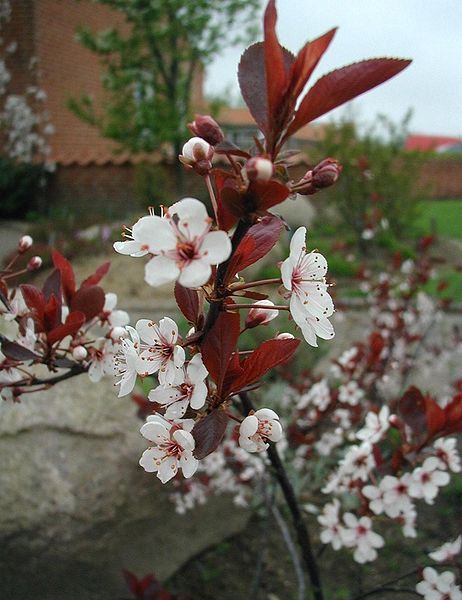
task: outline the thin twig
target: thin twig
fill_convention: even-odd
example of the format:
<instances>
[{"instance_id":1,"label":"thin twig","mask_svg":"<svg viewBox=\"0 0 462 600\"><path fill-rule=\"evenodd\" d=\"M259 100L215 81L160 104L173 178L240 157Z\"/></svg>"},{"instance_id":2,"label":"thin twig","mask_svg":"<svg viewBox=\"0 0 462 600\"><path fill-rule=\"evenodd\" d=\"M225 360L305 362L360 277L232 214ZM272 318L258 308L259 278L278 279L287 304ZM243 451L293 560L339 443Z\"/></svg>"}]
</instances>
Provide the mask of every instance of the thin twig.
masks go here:
<instances>
[{"instance_id":1,"label":"thin twig","mask_svg":"<svg viewBox=\"0 0 462 600\"><path fill-rule=\"evenodd\" d=\"M392 585L406 578L416 574L419 570L415 568L413 570L398 576L383 583L376 587L358 595L351 598L350 600L361 600L376 593L381 593L382 590L389 590L406 591L410 590L397 590L397 588L391 588Z\"/></svg>"},{"instance_id":2,"label":"thin twig","mask_svg":"<svg viewBox=\"0 0 462 600\"><path fill-rule=\"evenodd\" d=\"M305 523L293 488L288 478L287 474L276 447L274 444L270 444L267 454L272 466L275 477L283 493L287 505L290 511L294 527L305 567L310 577L314 600L324 600L324 597L320 575L317 563L311 545L309 533ZM239 394L242 403L243 413L246 416L254 407L247 393L242 392Z\"/></svg>"},{"instance_id":3,"label":"thin twig","mask_svg":"<svg viewBox=\"0 0 462 600\"><path fill-rule=\"evenodd\" d=\"M271 503L271 510L281 532L289 552L295 571L298 583L298 588L299 600L305 600L306 588L304 575L299 556L287 525L275 503Z\"/></svg>"}]
</instances>

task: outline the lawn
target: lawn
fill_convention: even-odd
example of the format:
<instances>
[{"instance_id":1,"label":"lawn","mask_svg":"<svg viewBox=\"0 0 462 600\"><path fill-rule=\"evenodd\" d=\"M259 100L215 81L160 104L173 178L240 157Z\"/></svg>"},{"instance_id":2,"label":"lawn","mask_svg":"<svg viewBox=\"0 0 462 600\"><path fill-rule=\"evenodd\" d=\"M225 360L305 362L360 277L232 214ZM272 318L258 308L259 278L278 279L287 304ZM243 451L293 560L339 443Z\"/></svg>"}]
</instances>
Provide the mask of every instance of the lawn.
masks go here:
<instances>
[{"instance_id":1,"label":"lawn","mask_svg":"<svg viewBox=\"0 0 462 600\"><path fill-rule=\"evenodd\" d=\"M448 200L433 200L423 201L420 205L420 213L417 225L422 231L430 233L435 226L437 235L448 238L457 239L462 239L462 199L450 199Z\"/></svg>"}]
</instances>

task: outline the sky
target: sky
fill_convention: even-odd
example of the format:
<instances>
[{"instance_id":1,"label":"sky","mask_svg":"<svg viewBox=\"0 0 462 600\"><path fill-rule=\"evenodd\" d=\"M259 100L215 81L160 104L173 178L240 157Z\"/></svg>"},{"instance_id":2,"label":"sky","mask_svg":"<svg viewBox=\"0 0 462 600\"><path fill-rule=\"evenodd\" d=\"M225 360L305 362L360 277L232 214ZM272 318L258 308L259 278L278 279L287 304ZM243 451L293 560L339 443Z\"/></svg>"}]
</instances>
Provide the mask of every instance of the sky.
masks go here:
<instances>
[{"instance_id":1,"label":"sky","mask_svg":"<svg viewBox=\"0 0 462 600\"><path fill-rule=\"evenodd\" d=\"M391 80L363 95L353 102L353 111L363 123L371 123L378 113L385 114L395 122L399 122L410 107L414 110L409 128L414 133L462 137L462 0L277 0L278 30L280 42L293 52L298 51L307 40L313 39L335 26L339 27L335 37L310 80L310 85L328 71L362 59L386 56L413 59L413 63L404 71ZM236 71L242 48L230 48L223 52L207 69L206 93L215 95L229 88L238 99ZM338 108L319 120L330 120L340 118L346 109Z\"/></svg>"}]
</instances>

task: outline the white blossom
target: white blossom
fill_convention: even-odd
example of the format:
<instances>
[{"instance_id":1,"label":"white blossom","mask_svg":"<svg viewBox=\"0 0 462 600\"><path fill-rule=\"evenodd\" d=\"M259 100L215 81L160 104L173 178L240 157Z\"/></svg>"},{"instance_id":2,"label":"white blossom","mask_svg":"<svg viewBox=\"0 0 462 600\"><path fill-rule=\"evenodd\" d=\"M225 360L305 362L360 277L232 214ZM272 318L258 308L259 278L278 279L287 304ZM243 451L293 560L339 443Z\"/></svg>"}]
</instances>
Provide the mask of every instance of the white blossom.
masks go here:
<instances>
[{"instance_id":1,"label":"white blossom","mask_svg":"<svg viewBox=\"0 0 462 600\"><path fill-rule=\"evenodd\" d=\"M282 439L282 428L280 424L278 415L270 409L264 408L258 410L253 414L246 417L242 422L239 429L239 445L249 452L264 452L269 446L266 440L277 442Z\"/></svg>"},{"instance_id":2,"label":"white blossom","mask_svg":"<svg viewBox=\"0 0 462 600\"><path fill-rule=\"evenodd\" d=\"M334 312L334 306L328 291L328 286L324 277L327 271L327 261L321 254L314 252L306 253L306 227L300 227L294 234L291 240L289 257L281 264L281 273L283 285L288 292L284 296L290 298L290 312L295 322L301 329L306 341L311 345L317 347L317 337L328 340L334 338L334 330L328 319Z\"/></svg>"},{"instance_id":3,"label":"white blossom","mask_svg":"<svg viewBox=\"0 0 462 600\"><path fill-rule=\"evenodd\" d=\"M207 386L204 381L208 374L207 370L203 364L201 354L196 354L189 362L186 368L179 372L178 377L179 380L168 386L160 386L150 391L149 396L149 400L166 407L165 419L177 419L183 417L188 406L195 410L200 409L204 404L207 396L208 390Z\"/></svg>"},{"instance_id":4,"label":"white blossom","mask_svg":"<svg viewBox=\"0 0 462 600\"><path fill-rule=\"evenodd\" d=\"M440 574L436 570L431 567L427 567L423 569L423 580L416 585L416 589L417 593L423 596L425 600L462 600L462 593L459 587L455 583L455 575L449 571L446 571Z\"/></svg>"},{"instance_id":5,"label":"white blossom","mask_svg":"<svg viewBox=\"0 0 462 600\"><path fill-rule=\"evenodd\" d=\"M190 431L194 423L192 420L185 420L181 425L177 423L173 424L156 414L148 418L147 422L140 429L141 434L154 445L144 451L139 463L147 472L157 472L157 476L162 483L166 483L177 474L180 467L185 478L190 478L198 468L198 461L193 455L195 441Z\"/></svg>"}]
</instances>

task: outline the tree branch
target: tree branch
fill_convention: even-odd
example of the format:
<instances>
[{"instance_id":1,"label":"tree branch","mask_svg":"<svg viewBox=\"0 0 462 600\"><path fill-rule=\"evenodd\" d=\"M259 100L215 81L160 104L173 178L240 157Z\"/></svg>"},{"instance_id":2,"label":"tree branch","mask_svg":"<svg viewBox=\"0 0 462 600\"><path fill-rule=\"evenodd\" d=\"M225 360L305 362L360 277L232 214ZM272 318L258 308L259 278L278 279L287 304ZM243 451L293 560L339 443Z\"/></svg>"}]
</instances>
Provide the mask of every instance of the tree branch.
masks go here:
<instances>
[{"instance_id":1,"label":"tree branch","mask_svg":"<svg viewBox=\"0 0 462 600\"><path fill-rule=\"evenodd\" d=\"M271 463L275 477L283 493L287 505L291 514L292 520L301 552L303 561L310 578L313 594L315 600L324 600L324 597L320 575L317 563L312 548L309 533L305 523L293 488L290 482L276 447L271 443L267 451L267 455ZM245 416L254 408L248 394L242 392L239 394L242 403L243 413Z\"/></svg>"}]
</instances>

